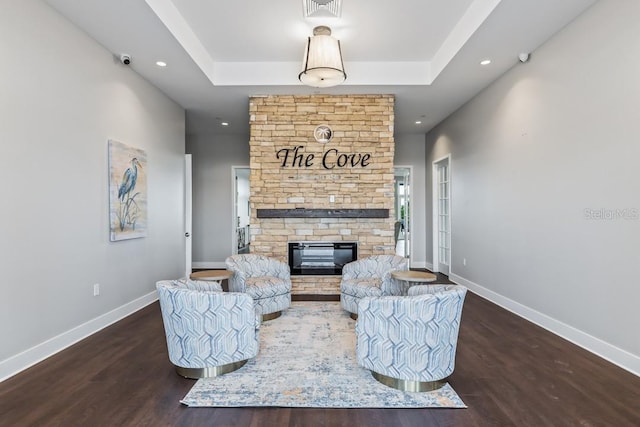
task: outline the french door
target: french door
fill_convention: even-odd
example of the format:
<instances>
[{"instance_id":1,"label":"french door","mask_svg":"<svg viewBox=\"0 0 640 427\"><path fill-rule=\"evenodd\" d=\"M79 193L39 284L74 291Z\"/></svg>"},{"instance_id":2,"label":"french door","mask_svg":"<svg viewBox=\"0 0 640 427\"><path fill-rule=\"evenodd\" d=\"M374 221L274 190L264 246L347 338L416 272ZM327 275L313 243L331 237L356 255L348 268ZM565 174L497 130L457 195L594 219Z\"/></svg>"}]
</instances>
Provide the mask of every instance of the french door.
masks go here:
<instances>
[{"instance_id":1,"label":"french door","mask_svg":"<svg viewBox=\"0 0 640 427\"><path fill-rule=\"evenodd\" d=\"M451 205L450 197L451 193L450 188L451 183L450 164L450 158L447 156L433 163L433 233L434 241L433 245L434 259L434 270L448 275L450 274L451 254L451 224L450 209Z\"/></svg>"},{"instance_id":2,"label":"french door","mask_svg":"<svg viewBox=\"0 0 640 427\"><path fill-rule=\"evenodd\" d=\"M410 260L411 258L411 227L412 223L411 200L411 166L398 166L394 168L395 182L395 206L396 222L395 233L396 255L402 256Z\"/></svg>"}]
</instances>

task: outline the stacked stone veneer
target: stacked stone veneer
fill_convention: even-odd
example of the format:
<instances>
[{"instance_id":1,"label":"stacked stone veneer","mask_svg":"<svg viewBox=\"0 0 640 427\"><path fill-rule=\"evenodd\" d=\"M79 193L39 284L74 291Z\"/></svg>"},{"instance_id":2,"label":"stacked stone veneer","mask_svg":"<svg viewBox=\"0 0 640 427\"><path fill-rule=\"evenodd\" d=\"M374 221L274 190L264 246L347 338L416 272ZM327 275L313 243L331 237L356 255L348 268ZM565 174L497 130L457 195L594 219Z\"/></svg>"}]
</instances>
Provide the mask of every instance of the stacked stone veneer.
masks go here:
<instances>
[{"instance_id":1,"label":"stacked stone veneer","mask_svg":"<svg viewBox=\"0 0 640 427\"><path fill-rule=\"evenodd\" d=\"M389 95L357 95L341 96L314 95L310 96L274 96L254 97L250 98L250 154L251 252L276 257L288 263L287 243L291 241L358 241L358 258L374 254L393 254L395 249L394 240L394 97ZM345 209L380 208L389 209L389 218L376 219L366 218L256 218L257 209L276 209L310 208ZM292 294L339 294L340 276L292 276ZM319 143L314 138L314 129L321 124L328 124L333 129L333 139L327 143ZM287 161L283 165L286 149L290 149ZM347 164L341 167L346 158Z\"/></svg>"}]
</instances>

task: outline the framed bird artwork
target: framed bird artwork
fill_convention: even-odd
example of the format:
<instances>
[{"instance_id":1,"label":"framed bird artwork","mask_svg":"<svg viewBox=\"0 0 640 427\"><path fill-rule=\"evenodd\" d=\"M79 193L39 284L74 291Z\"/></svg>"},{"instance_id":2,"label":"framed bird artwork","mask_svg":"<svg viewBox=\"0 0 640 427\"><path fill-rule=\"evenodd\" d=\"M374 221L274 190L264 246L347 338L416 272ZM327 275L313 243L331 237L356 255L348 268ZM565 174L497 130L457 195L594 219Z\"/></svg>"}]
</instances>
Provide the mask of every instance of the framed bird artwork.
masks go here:
<instances>
[{"instance_id":1,"label":"framed bird artwork","mask_svg":"<svg viewBox=\"0 0 640 427\"><path fill-rule=\"evenodd\" d=\"M147 159L145 151L114 140L108 140L109 160L109 178L110 240L115 241L145 237L147 229L147 177L146 173Z\"/></svg>"}]
</instances>

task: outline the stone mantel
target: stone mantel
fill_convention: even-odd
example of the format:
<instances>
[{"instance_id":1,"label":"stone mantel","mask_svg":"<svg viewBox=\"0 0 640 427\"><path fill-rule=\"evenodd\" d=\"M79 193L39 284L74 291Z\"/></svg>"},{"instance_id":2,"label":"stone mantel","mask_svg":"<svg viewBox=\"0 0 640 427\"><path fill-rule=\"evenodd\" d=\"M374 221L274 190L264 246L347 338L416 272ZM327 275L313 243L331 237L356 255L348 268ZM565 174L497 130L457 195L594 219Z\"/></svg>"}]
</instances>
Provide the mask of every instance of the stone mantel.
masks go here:
<instances>
[{"instance_id":1,"label":"stone mantel","mask_svg":"<svg viewBox=\"0 0 640 427\"><path fill-rule=\"evenodd\" d=\"M257 209L257 217L260 218L389 218L389 209L318 209L294 208L292 209Z\"/></svg>"}]
</instances>

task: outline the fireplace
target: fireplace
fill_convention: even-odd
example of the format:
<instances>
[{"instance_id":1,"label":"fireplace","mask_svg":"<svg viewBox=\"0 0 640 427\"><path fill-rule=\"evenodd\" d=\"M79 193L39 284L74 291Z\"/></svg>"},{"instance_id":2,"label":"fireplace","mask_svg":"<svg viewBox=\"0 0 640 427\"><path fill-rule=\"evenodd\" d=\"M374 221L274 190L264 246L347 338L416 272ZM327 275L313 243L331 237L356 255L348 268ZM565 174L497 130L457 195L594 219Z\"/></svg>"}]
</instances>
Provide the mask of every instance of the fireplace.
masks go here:
<instances>
[{"instance_id":1,"label":"fireplace","mask_svg":"<svg viewBox=\"0 0 640 427\"><path fill-rule=\"evenodd\" d=\"M288 256L291 275L341 275L343 266L348 263L357 259L357 242L315 242L292 242L288 243Z\"/></svg>"}]
</instances>

